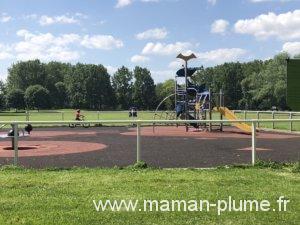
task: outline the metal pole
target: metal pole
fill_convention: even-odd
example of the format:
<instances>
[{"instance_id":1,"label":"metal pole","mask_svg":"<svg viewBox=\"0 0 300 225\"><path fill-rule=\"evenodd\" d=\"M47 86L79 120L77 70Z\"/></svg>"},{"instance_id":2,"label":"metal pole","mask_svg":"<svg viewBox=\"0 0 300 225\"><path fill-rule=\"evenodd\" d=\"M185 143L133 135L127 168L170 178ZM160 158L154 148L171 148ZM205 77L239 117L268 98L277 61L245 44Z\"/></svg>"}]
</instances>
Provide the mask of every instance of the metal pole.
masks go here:
<instances>
[{"instance_id":1,"label":"metal pole","mask_svg":"<svg viewBox=\"0 0 300 225\"><path fill-rule=\"evenodd\" d=\"M259 111L257 111L257 120L259 120L260 116ZM257 127L261 126L260 125L258 121L257 123Z\"/></svg>"},{"instance_id":2,"label":"metal pole","mask_svg":"<svg viewBox=\"0 0 300 225\"><path fill-rule=\"evenodd\" d=\"M252 163L253 167L255 165L256 155L256 123L254 122L252 122Z\"/></svg>"},{"instance_id":3,"label":"metal pole","mask_svg":"<svg viewBox=\"0 0 300 225\"><path fill-rule=\"evenodd\" d=\"M188 100L187 85L187 60L185 60L185 120L189 119L188 118L189 109L188 108ZM186 124L186 133L188 130L188 124Z\"/></svg>"},{"instance_id":4,"label":"metal pole","mask_svg":"<svg viewBox=\"0 0 300 225\"><path fill-rule=\"evenodd\" d=\"M293 123L294 122L290 121L290 132L294 131L293 130ZM289 119L292 119L293 115L291 111L289 114Z\"/></svg>"},{"instance_id":5,"label":"metal pole","mask_svg":"<svg viewBox=\"0 0 300 225\"><path fill-rule=\"evenodd\" d=\"M220 89L219 98L219 107L222 107L223 106L222 97L223 93L222 89ZM220 126L220 131L223 131L223 123L221 123ZM220 113L220 119L223 120L223 115L224 114Z\"/></svg>"},{"instance_id":6,"label":"metal pole","mask_svg":"<svg viewBox=\"0 0 300 225\"><path fill-rule=\"evenodd\" d=\"M14 166L17 166L18 164L18 124L13 124L13 130L14 134L13 139L14 157Z\"/></svg>"},{"instance_id":7,"label":"metal pole","mask_svg":"<svg viewBox=\"0 0 300 225\"><path fill-rule=\"evenodd\" d=\"M212 102L212 97L211 94L212 96L211 90L209 87L209 120L213 119L212 118L212 107L211 100ZM212 124L210 121L209 126L209 130L211 133L212 129Z\"/></svg>"},{"instance_id":8,"label":"metal pole","mask_svg":"<svg viewBox=\"0 0 300 225\"><path fill-rule=\"evenodd\" d=\"M177 87L177 76L175 76L175 80L174 84L175 82L175 87L174 91L175 95L174 102L175 100L174 105L176 117L176 121L177 119L177 114L176 110L177 102L177 92L178 94Z\"/></svg>"},{"instance_id":9,"label":"metal pole","mask_svg":"<svg viewBox=\"0 0 300 225\"><path fill-rule=\"evenodd\" d=\"M29 121L29 111L26 111L26 121Z\"/></svg>"},{"instance_id":10,"label":"metal pole","mask_svg":"<svg viewBox=\"0 0 300 225\"><path fill-rule=\"evenodd\" d=\"M276 112L272 111L272 119L274 120L275 118L275 113ZM272 129L275 129L275 123L273 120L272 125Z\"/></svg>"},{"instance_id":11,"label":"metal pole","mask_svg":"<svg viewBox=\"0 0 300 225\"><path fill-rule=\"evenodd\" d=\"M141 129L140 124L141 123L137 122L137 157L136 161L138 162L141 161L141 157L140 152L141 154L140 150L141 152Z\"/></svg>"}]
</instances>

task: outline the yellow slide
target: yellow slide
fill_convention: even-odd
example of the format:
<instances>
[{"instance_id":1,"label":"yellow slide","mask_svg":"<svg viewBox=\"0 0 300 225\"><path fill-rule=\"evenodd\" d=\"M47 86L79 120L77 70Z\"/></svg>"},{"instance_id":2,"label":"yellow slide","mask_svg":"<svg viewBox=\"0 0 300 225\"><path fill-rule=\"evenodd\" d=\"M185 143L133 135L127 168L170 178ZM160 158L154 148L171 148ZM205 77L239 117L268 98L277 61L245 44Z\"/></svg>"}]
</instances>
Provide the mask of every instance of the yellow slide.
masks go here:
<instances>
[{"instance_id":1,"label":"yellow slide","mask_svg":"<svg viewBox=\"0 0 300 225\"><path fill-rule=\"evenodd\" d=\"M223 116L229 120L236 120L238 119L233 112L226 107L216 107L213 109L221 113ZM241 122L236 122L238 123L233 123L233 125L242 130L245 132L250 133L252 132L252 130L250 126L246 124Z\"/></svg>"}]
</instances>

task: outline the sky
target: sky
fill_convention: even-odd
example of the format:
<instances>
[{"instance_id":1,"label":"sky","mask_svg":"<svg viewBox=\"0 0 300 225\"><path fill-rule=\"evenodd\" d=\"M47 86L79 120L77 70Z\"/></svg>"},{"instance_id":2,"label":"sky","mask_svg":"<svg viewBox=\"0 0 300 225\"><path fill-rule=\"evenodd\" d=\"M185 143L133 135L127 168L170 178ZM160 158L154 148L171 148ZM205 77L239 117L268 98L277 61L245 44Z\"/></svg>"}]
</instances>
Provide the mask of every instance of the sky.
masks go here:
<instances>
[{"instance_id":1,"label":"sky","mask_svg":"<svg viewBox=\"0 0 300 225\"><path fill-rule=\"evenodd\" d=\"M175 57L180 53L188 54L192 52L198 57L189 64L193 66L200 66L209 67L227 62L238 61L243 62L255 59L268 59L281 52L285 51L293 55L300 53L300 0L101 0L0 0L0 78L5 82L7 75L7 70L12 64L22 60L39 59L43 62L55 61L68 62L73 64L80 63L103 64L112 75L122 65L132 69L136 66L148 67L156 83L172 78L183 63Z\"/></svg>"}]
</instances>

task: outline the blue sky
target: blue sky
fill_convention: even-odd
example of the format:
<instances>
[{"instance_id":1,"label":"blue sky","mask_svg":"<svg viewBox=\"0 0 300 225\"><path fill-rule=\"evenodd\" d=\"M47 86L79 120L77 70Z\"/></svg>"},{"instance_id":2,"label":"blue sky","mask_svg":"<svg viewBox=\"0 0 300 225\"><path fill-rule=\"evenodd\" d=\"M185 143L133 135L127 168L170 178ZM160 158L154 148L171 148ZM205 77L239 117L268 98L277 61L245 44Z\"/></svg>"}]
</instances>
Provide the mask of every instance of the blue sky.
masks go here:
<instances>
[{"instance_id":1,"label":"blue sky","mask_svg":"<svg viewBox=\"0 0 300 225\"><path fill-rule=\"evenodd\" d=\"M267 59L282 51L286 51L293 55L300 52L300 0L153 0L49 0L0 0L0 76L2 80L6 80L7 70L11 64L18 61L38 58L45 62L53 60L74 63L80 62L87 63L104 64L112 74L118 67L123 65L132 68L136 65L147 67L151 71L156 83L172 77L181 63L174 58L180 52L186 53L195 52L199 59L192 61L193 66L210 66L231 61L248 61L254 59Z\"/></svg>"}]
</instances>

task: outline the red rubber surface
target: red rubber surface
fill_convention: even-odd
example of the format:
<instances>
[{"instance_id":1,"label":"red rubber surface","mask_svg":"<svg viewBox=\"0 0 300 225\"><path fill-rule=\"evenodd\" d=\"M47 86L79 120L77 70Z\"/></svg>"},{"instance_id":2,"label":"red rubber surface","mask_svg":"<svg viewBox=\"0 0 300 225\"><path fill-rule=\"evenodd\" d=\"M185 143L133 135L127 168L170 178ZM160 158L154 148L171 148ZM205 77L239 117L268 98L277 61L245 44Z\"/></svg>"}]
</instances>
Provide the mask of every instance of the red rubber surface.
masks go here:
<instances>
[{"instance_id":1,"label":"red rubber surface","mask_svg":"<svg viewBox=\"0 0 300 225\"><path fill-rule=\"evenodd\" d=\"M58 155L62 155L78 153L84 153L93 151L102 150L108 146L98 143L79 142L65 141L20 141L19 146L19 156L22 157L45 156ZM0 142L0 157L13 157L14 152L11 148L11 141Z\"/></svg>"}]
</instances>

